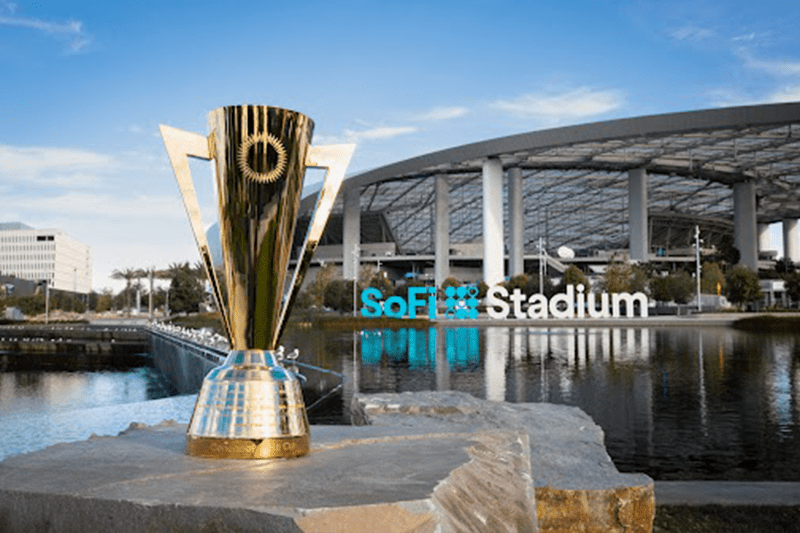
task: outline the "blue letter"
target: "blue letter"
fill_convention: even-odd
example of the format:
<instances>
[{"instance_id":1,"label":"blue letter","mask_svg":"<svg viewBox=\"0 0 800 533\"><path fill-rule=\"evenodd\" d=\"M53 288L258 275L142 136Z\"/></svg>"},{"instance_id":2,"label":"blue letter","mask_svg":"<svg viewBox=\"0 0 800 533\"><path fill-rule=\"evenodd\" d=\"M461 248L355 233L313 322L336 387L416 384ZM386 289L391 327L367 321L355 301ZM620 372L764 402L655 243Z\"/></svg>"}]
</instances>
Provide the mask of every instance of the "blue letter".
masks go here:
<instances>
[{"instance_id":1,"label":"blue letter","mask_svg":"<svg viewBox=\"0 0 800 533\"><path fill-rule=\"evenodd\" d=\"M361 310L362 317L377 317L381 316L382 311L379 303L373 300L370 300L370 296L374 297L378 299L382 299L382 294L377 288L367 288L362 293L361 300L364 305ZM371 308L375 310L371 313L367 308Z\"/></svg>"},{"instance_id":2,"label":"blue letter","mask_svg":"<svg viewBox=\"0 0 800 533\"><path fill-rule=\"evenodd\" d=\"M392 296L386 300L384 306L384 310L387 317L396 318L403 318L407 311L407 306L406 301L402 298L398 296ZM398 311L394 311L393 307L396 303L398 307Z\"/></svg>"},{"instance_id":3,"label":"blue letter","mask_svg":"<svg viewBox=\"0 0 800 533\"><path fill-rule=\"evenodd\" d=\"M409 318L416 318L416 308L425 305L425 301L415 298L419 295L423 295L428 292L427 287L410 287L408 290L408 296L409 300L408 304L409 314Z\"/></svg>"}]
</instances>

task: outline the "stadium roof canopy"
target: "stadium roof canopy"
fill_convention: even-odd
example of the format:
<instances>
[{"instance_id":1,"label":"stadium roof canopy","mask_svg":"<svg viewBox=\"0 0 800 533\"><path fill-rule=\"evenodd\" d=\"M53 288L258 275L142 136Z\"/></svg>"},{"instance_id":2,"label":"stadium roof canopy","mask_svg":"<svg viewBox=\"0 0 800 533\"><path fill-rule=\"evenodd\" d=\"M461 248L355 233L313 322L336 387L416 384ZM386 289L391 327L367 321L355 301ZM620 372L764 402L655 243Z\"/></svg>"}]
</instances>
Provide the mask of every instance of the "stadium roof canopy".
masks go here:
<instances>
[{"instance_id":1,"label":"stadium roof canopy","mask_svg":"<svg viewBox=\"0 0 800 533\"><path fill-rule=\"evenodd\" d=\"M431 254L434 249L434 178L438 175L447 175L450 189L451 244L481 241L482 165L487 158L499 158L504 169L519 167L523 174L524 237L525 253L532 253L542 237L550 250L563 245L585 253L628 246L628 170L645 168L649 177L648 204L652 245L666 238L670 247L694 236L685 229L698 223L707 231L733 231L733 183L752 180L756 190L758 223L769 223L800 218L800 103L723 108L622 119L525 133L483 141L434 152L355 175L345 180L334 213L342 213L344 191L360 188L362 214L379 214L385 220L402 254ZM314 197L306 197L303 206L309 211Z\"/></svg>"}]
</instances>

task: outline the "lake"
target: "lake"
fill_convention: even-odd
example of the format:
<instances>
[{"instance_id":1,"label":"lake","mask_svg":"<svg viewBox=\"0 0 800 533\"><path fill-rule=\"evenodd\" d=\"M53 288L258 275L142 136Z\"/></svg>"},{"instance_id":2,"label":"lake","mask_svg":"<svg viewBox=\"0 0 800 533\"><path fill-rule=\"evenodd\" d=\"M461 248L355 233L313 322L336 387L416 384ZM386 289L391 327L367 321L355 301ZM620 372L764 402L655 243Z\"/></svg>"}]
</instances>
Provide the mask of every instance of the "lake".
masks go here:
<instances>
[{"instance_id":1,"label":"lake","mask_svg":"<svg viewBox=\"0 0 800 533\"><path fill-rule=\"evenodd\" d=\"M800 334L755 334L722 327L692 328L615 328L442 327L418 329L371 329L356 333L324 331L312 328L288 330L284 345L301 350L301 361L340 372L348 377L340 402L347 406L354 393L460 390L485 399L515 402L548 402L579 406L603 428L609 453L621 471L645 472L656 479L800 480L800 447L798 427L800 412ZM149 366L122 371L76 372L0 372L0 458L41 448L52 444L88 438L91 434L114 435L135 421L153 424L165 419L188 423L195 395L171 397L163 377ZM342 422L342 418L330 418L325 422Z\"/></svg>"},{"instance_id":2,"label":"lake","mask_svg":"<svg viewBox=\"0 0 800 533\"><path fill-rule=\"evenodd\" d=\"M429 329L367 330L357 334L314 331L293 332L286 342L300 347L304 361L329 367L350 377L343 400L347 404L354 393L454 390L465 391L481 398L514 402L550 402L581 407L605 430L607 451L621 471L645 472L656 479L800 480L800 364L800 334L753 334L722 327L694 328L526 328L490 327L460 328L442 327Z\"/></svg>"}]
</instances>

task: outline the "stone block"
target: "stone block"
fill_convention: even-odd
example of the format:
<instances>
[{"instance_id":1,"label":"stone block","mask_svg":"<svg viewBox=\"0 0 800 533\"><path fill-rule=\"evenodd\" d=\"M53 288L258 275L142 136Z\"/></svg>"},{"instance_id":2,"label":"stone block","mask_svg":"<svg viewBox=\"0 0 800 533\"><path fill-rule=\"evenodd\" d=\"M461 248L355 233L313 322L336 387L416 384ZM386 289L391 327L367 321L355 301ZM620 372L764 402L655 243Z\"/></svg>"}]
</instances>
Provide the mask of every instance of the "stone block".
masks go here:
<instances>
[{"instance_id":1,"label":"stone block","mask_svg":"<svg viewBox=\"0 0 800 533\"><path fill-rule=\"evenodd\" d=\"M0 529L3 533L112 531L119 532L160 532L165 531L326 533L330 532L413 533L498 531L503 532L537 532L535 498L530 471L528 435L524 432L432 433L367 427L312 426L312 453L297 459L249 460L225 460L190 457L184 453L186 426L167 423L155 426L136 425L116 437L97 437L84 441L57 445L0 462Z\"/></svg>"},{"instance_id":2,"label":"stone block","mask_svg":"<svg viewBox=\"0 0 800 533\"><path fill-rule=\"evenodd\" d=\"M652 479L643 474L620 473L605 450L603 430L579 408L545 403L515 404L482 400L465 393L453 391L389 394L355 395L351 407L352 423L384 427L400 427L406 429L463 432L467 431L516 430L528 432L531 449L531 467L534 479L539 531L551 533L651 532L655 512L654 485Z\"/></svg>"}]
</instances>

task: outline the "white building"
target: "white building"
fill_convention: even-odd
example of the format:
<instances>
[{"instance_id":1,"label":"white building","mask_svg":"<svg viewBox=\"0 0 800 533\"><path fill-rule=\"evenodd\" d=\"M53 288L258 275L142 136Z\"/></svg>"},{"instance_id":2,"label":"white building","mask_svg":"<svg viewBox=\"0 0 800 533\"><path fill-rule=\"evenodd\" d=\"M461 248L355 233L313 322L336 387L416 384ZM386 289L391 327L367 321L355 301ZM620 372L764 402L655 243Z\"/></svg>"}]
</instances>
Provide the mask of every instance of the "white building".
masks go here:
<instances>
[{"instance_id":1,"label":"white building","mask_svg":"<svg viewBox=\"0 0 800 533\"><path fill-rule=\"evenodd\" d=\"M87 293L91 291L92 272L90 247L55 229L36 229L19 222L0 223L0 273L27 280L38 281L48 280L51 288L68 292Z\"/></svg>"}]
</instances>

